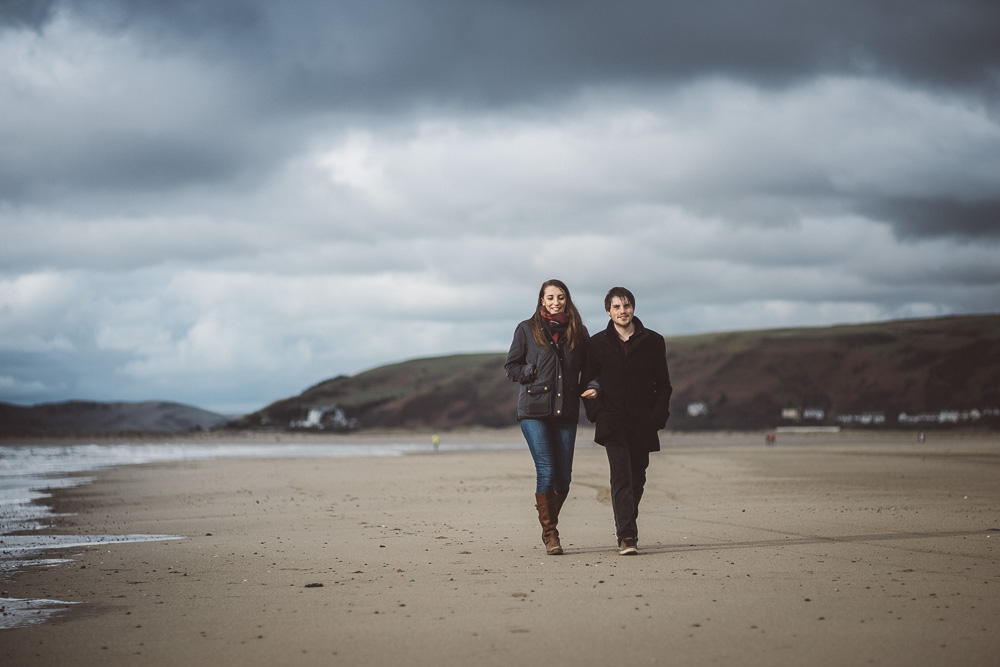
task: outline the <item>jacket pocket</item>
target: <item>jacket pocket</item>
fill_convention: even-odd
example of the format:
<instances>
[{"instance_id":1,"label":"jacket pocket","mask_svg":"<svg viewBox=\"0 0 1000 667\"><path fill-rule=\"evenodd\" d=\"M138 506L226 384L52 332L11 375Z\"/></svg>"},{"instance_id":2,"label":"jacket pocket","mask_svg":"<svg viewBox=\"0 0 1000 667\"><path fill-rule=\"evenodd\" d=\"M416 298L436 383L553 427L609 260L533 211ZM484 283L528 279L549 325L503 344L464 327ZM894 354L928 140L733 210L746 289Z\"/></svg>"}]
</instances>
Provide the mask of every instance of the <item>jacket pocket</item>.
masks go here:
<instances>
[{"instance_id":1,"label":"jacket pocket","mask_svg":"<svg viewBox=\"0 0 1000 667\"><path fill-rule=\"evenodd\" d=\"M620 412L610 409L606 409L597 418L595 430L595 442L604 446L621 446L626 444L628 439L626 427L627 421L625 417Z\"/></svg>"},{"instance_id":2,"label":"jacket pocket","mask_svg":"<svg viewBox=\"0 0 1000 667\"><path fill-rule=\"evenodd\" d=\"M538 383L526 386L527 401L525 407L525 414L528 416L545 416L551 414L552 384Z\"/></svg>"}]
</instances>

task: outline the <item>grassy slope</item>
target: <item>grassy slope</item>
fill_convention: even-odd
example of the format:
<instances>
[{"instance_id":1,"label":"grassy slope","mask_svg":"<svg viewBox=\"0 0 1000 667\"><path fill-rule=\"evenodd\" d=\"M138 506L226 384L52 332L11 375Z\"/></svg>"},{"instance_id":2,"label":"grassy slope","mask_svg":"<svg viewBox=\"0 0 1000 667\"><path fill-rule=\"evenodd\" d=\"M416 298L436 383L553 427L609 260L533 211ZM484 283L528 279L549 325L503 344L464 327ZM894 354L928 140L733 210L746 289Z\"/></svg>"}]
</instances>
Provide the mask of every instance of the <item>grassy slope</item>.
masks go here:
<instances>
[{"instance_id":1,"label":"grassy slope","mask_svg":"<svg viewBox=\"0 0 1000 667\"><path fill-rule=\"evenodd\" d=\"M706 401L720 426L773 424L782 407L819 407L830 415L884 412L893 422L900 411L916 412L1000 406L1000 316L976 316L890 322L865 325L733 333L668 339L669 356L675 387L675 414L690 401ZM686 416L677 415L680 422L687 422Z\"/></svg>"},{"instance_id":2,"label":"grassy slope","mask_svg":"<svg viewBox=\"0 0 1000 667\"><path fill-rule=\"evenodd\" d=\"M817 407L825 410L831 423L838 414L883 411L893 424L899 411L917 412L1000 406L1000 314L889 322L861 325L722 333L667 338L668 356L674 390L672 428L767 428L777 425L782 407ZM363 426L448 428L469 425L502 426L513 424L517 389L503 376L503 353L419 359L377 368L352 377L340 377L319 384L294 397L279 401L237 423L242 426L259 427L263 418L276 425L304 418L310 407L336 404ZM685 414L688 402L707 402L711 415L694 420Z\"/></svg>"},{"instance_id":3,"label":"grassy slope","mask_svg":"<svg viewBox=\"0 0 1000 667\"><path fill-rule=\"evenodd\" d=\"M110 402L70 401L27 406L0 404L0 433L65 432L88 432L139 431L160 432L185 431L197 428L210 429L224 424L227 418L222 415L191 406L161 401L131 402Z\"/></svg>"}]
</instances>

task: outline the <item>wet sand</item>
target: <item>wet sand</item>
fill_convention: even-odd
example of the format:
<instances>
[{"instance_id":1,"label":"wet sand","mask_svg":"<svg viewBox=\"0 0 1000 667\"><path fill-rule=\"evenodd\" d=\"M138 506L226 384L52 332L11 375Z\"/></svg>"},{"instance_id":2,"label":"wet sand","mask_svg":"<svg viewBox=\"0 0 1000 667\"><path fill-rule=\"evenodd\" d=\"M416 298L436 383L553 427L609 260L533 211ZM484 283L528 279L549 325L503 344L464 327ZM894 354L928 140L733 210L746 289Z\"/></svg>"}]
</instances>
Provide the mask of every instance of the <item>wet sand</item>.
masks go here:
<instances>
[{"instance_id":1,"label":"wet sand","mask_svg":"<svg viewBox=\"0 0 1000 667\"><path fill-rule=\"evenodd\" d=\"M100 472L96 483L56 492L56 510L73 514L59 518L51 534L153 534L185 536L180 540L79 547L51 553L70 562L2 576L3 597L77 601L70 610L45 624L0 631L0 665L499 665L549 663L572 665L1000 665L1000 435L933 434L921 445L911 433L780 434L776 446L764 446L763 434L664 435L665 451L653 456L640 514L640 556L616 555L604 452L580 435L573 487L559 523L566 555L545 556L533 507L533 471L528 451L445 452L391 458L227 460L141 465ZM442 439L483 436L444 433Z\"/></svg>"}]
</instances>

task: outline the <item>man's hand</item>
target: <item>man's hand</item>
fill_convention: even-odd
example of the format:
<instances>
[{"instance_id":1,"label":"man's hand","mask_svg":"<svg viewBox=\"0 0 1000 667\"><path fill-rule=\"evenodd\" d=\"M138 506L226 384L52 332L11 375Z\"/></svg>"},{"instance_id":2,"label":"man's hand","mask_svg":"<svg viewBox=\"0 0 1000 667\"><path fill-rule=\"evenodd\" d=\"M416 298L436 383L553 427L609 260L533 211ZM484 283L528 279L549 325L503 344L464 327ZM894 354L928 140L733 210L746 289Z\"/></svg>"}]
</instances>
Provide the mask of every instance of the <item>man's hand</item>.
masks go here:
<instances>
[{"instance_id":1,"label":"man's hand","mask_svg":"<svg viewBox=\"0 0 1000 667\"><path fill-rule=\"evenodd\" d=\"M596 398L598 394L597 389L588 389L581 394L581 398L587 399Z\"/></svg>"}]
</instances>

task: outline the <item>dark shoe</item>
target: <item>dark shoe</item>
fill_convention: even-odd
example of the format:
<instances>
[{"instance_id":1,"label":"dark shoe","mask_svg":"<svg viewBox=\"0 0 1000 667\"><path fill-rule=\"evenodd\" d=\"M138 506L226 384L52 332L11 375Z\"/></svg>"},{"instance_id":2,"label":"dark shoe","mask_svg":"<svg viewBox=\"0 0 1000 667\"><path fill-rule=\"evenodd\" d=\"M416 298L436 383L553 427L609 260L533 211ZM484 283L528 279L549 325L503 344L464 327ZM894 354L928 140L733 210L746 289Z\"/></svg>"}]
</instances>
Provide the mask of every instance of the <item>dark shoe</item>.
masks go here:
<instances>
[{"instance_id":1,"label":"dark shoe","mask_svg":"<svg viewBox=\"0 0 1000 667\"><path fill-rule=\"evenodd\" d=\"M559 502L554 492L535 493L538 516L542 529L542 540L548 555L559 555L563 553L557 529Z\"/></svg>"},{"instance_id":2,"label":"dark shoe","mask_svg":"<svg viewBox=\"0 0 1000 667\"><path fill-rule=\"evenodd\" d=\"M627 537L620 540L619 545L619 555L638 555L637 538L631 537Z\"/></svg>"}]
</instances>

